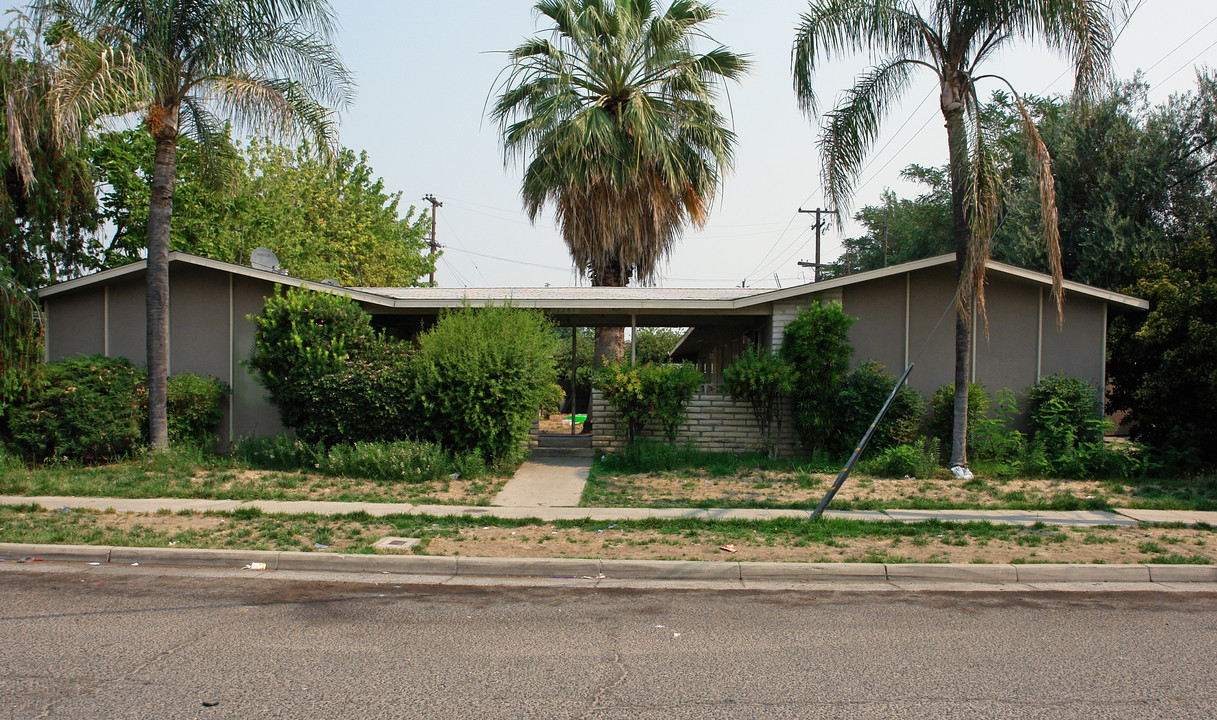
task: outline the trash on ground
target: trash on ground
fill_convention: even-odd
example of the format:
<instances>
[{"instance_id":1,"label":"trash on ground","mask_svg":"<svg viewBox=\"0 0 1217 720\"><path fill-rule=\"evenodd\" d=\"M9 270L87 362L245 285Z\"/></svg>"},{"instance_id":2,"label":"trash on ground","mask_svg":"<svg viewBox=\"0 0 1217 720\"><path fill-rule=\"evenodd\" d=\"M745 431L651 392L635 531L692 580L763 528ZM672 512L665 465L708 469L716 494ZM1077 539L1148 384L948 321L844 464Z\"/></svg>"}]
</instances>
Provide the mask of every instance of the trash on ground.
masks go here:
<instances>
[{"instance_id":1,"label":"trash on ground","mask_svg":"<svg viewBox=\"0 0 1217 720\"><path fill-rule=\"evenodd\" d=\"M319 549L328 549L331 547L328 545L317 542L314 543L314 548Z\"/></svg>"},{"instance_id":2,"label":"trash on ground","mask_svg":"<svg viewBox=\"0 0 1217 720\"><path fill-rule=\"evenodd\" d=\"M737 553L737 548L732 544L727 544L719 547L720 550L725 551L729 553Z\"/></svg>"},{"instance_id":3,"label":"trash on ground","mask_svg":"<svg viewBox=\"0 0 1217 720\"><path fill-rule=\"evenodd\" d=\"M243 569L254 570L266 570L266 562L251 562L251 563L243 567Z\"/></svg>"},{"instance_id":4,"label":"trash on ground","mask_svg":"<svg viewBox=\"0 0 1217 720\"><path fill-rule=\"evenodd\" d=\"M139 563L137 562L133 562L135 563L131 563L131 566L139 566Z\"/></svg>"},{"instance_id":5,"label":"trash on ground","mask_svg":"<svg viewBox=\"0 0 1217 720\"><path fill-rule=\"evenodd\" d=\"M619 525L615 524L612 524L607 527L610 529L615 528Z\"/></svg>"},{"instance_id":6,"label":"trash on ground","mask_svg":"<svg viewBox=\"0 0 1217 720\"><path fill-rule=\"evenodd\" d=\"M217 701L206 701L206 700L201 703L203 707L215 707L220 703Z\"/></svg>"},{"instance_id":7,"label":"trash on ground","mask_svg":"<svg viewBox=\"0 0 1217 720\"><path fill-rule=\"evenodd\" d=\"M97 566L101 564L100 562L89 562L88 564L92 566Z\"/></svg>"},{"instance_id":8,"label":"trash on ground","mask_svg":"<svg viewBox=\"0 0 1217 720\"><path fill-rule=\"evenodd\" d=\"M460 472L455 472L448 475L449 479L454 480L455 480L459 479L461 475Z\"/></svg>"},{"instance_id":9,"label":"trash on ground","mask_svg":"<svg viewBox=\"0 0 1217 720\"><path fill-rule=\"evenodd\" d=\"M57 509L56 512L58 514L70 513L71 509L65 506L64 506Z\"/></svg>"}]
</instances>

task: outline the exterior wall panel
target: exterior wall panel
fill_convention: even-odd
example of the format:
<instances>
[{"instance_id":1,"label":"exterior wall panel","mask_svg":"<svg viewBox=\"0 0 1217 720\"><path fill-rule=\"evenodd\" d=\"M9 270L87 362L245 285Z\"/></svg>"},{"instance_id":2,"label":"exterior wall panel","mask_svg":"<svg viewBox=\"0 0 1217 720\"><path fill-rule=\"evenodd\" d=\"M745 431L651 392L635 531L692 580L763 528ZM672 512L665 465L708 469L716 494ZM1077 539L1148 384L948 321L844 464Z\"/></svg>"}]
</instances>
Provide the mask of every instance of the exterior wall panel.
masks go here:
<instances>
[{"instance_id":1,"label":"exterior wall panel","mask_svg":"<svg viewBox=\"0 0 1217 720\"><path fill-rule=\"evenodd\" d=\"M978 320L974 340L976 347L976 378L985 385L991 395L1006 387L1018 394L1036 381L1039 286L998 280L990 283L986 289L988 324L987 338L983 318Z\"/></svg>"},{"instance_id":2,"label":"exterior wall panel","mask_svg":"<svg viewBox=\"0 0 1217 720\"><path fill-rule=\"evenodd\" d=\"M270 402L263 387L257 383L242 362L247 360L253 347L254 325L246 316L261 313L267 297L274 293L274 284L256 279L232 276L233 312L232 318L233 336L231 367L232 403L235 414L235 421L232 425L233 439L249 436L276 434L285 432L277 410ZM227 296L227 285L223 290Z\"/></svg>"},{"instance_id":3,"label":"exterior wall panel","mask_svg":"<svg viewBox=\"0 0 1217 720\"><path fill-rule=\"evenodd\" d=\"M1061 373L1080 378L1101 387L1105 387L1103 350L1106 331L1104 320L1104 303L1076 296L1065 296L1063 324L1058 327L1058 316L1049 292L1045 292L1041 376Z\"/></svg>"},{"instance_id":4,"label":"exterior wall panel","mask_svg":"<svg viewBox=\"0 0 1217 720\"><path fill-rule=\"evenodd\" d=\"M843 309L849 316L859 319L850 329L849 340L854 349L851 367L856 367L870 360L880 361L891 374L899 375L904 369L905 303L906 276L899 275L860 285L843 288Z\"/></svg>"},{"instance_id":5,"label":"exterior wall panel","mask_svg":"<svg viewBox=\"0 0 1217 720\"><path fill-rule=\"evenodd\" d=\"M101 286L68 296L56 297L53 302L46 303L47 340L47 353L49 361L56 361L79 355L99 354L104 352L104 292Z\"/></svg>"},{"instance_id":6,"label":"exterior wall panel","mask_svg":"<svg viewBox=\"0 0 1217 720\"><path fill-rule=\"evenodd\" d=\"M227 382L229 371L228 274L206 268L176 267L171 270L170 291L170 373L191 371L201 375L211 375Z\"/></svg>"},{"instance_id":7,"label":"exterior wall panel","mask_svg":"<svg viewBox=\"0 0 1217 720\"><path fill-rule=\"evenodd\" d=\"M145 304L146 288L144 276L141 274L134 278L126 278L108 285L109 291L109 355L119 357L124 357L139 365L146 364L146 308Z\"/></svg>"},{"instance_id":8,"label":"exterior wall panel","mask_svg":"<svg viewBox=\"0 0 1217 720\"><path fill-rule=\"evenodd\" d=\"M911 274L909 281L909 353L912 360L938 322L943 312L952 301L956 286L954 267L936 267ZM955 314L953 308L934 332L909 379L909 385L927 397L944 384L952 383L954 379L954 360Z\"/></svg>"}]
</instances>

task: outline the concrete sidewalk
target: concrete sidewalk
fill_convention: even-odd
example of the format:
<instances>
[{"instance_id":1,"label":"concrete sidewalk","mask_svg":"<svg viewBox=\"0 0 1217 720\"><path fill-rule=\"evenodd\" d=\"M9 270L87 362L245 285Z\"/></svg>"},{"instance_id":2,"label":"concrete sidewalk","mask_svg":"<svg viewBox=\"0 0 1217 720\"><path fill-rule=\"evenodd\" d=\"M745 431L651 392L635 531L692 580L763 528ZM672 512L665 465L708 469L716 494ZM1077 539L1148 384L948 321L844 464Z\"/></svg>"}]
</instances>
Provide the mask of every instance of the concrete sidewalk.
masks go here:
<instances>
[{"instance_id":1,"label":"concrete sidewalk","mask_svg":"<svg viewBox=\"0 0 1217 720\"><path fill-rule=\"evenodd\" d=\"M491 505L507 507L573 507L579 504L592 464L592 458L568 457L539 457L524 462L493 500Z\"/></svg>"},{"instance_id":2,"label":"concrete sidewalk","mask_svg":"<svg viewBox=\"0 0 1217 720\"><path fill-rule=\"evenodd\" d=\"M789 509L544 507L533 505L483 506L438 505L415 505L407 503L333 502L319 501L246 501L164 498L142 499L47 496L0 496L0 506L35 504L48 509L67 508L149 513L160 511L231 511L244 508L256 508L266 513L339 515L362 512L375 516L402 514L419 515L516 518L535 518L542 521L587 519L601 521L692 518L710 520L769 520L779 518L808 518L811 511ZM997 524L1028 525L1039 523L1064 526L1135 525L1139 522L1217 525L1217 512L1193 511L1132 510L1118 509L1115 513L1099 511L940 510L893 510L882 511L827 511L825 517L873 521L917 522L927 520L950 522L988 522Z\"/></svg>"}]
</instances>

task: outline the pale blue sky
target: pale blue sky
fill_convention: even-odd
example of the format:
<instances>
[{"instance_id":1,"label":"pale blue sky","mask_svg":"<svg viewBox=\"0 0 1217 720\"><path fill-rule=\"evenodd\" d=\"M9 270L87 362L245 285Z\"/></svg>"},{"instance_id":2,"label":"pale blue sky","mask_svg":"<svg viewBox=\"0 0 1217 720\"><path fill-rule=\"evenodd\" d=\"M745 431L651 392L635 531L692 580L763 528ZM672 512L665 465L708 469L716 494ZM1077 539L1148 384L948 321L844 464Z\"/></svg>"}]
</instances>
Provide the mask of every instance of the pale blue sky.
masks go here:
<instances>
[{"instance_id":1,"label":"pale blue sky","mask_svg":"<svg viewBox=\"0 0 1217 720\"><path fill-rule=\"evenodd\" d=\"M403 202L425 208L422 195L432 193L445 204L439 211L438 240L449 248L435 275L441 286L575 285L576 277L550 214L531 225L519 207L520 165L504 167L496 126L482 118L487 97L507 59L501 54L538 30L531 3L520 0L333 0L342 25L336 42L360 85L354 105L342 116L341 141L348 147L365 150L388 189L403 191ZM732 286L747 277L749 286L772 287L776 271L785 287L804 280L795 262L813 255L809 217L795 211L822 205L815 125L798 112L791 89L789 59L795 24L807 2L800 0L722 0L715 5L724 17L711 29L716 39L738 52L752 54L753 72L729 92L738 144L736 170L727 179L706 228L687 232L662 274L662 286ZM1193 64L1217 64L1217 4L1210 0L1146 0L1115 48L1115 73L1122 79L1144 69L1155 101L1193 86ZM927 70L888 121L859 185L854 207L876 202L885 186L907 196L919 190L900 181L896 174L909 163L940 164L945 160L945 135ZM988 70L1008 77L1023 93L1068 92L1071 80L1063 61L1040 49L1019 49L989 61ZM818 75L822 108L828 109L868 61L857 56L829 67ZM839 231L826 233L825 259L837 255Z\"/></svg>"}]
</instances>

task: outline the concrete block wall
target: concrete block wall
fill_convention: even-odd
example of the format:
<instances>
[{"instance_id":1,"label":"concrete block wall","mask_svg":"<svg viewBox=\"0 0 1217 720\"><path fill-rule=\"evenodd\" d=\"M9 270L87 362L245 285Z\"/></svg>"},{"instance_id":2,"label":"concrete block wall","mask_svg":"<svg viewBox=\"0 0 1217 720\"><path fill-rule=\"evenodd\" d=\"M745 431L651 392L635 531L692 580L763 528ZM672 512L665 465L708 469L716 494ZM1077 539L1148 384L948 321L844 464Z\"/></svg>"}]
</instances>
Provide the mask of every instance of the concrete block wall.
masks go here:
<instances>
[{"instance_id":1,"label":"concrete block wall","mask_svg":"<svg viewBox=\"0 0 1217 720\"><path fill-rule=\"evenodd\" d=\"M763 441L750 404L733 400L717 386L706 386L691 399L687 421L679 430L677 443L691 442L700 449L713 452L746 453L759 450ZM594 425L593 449L603 452L615 452L624 449L626 443L624 431L620 426L620 417L615 407L602 398L598 390L594 390L592 400ZM795 457L798 448L793 427L793 401L786 399L781 430L777 442L778 454L783 457ZM653 421L643 432L643 437L664 440L663 428Z\"/></svg>"},{"instance_id":2,"label":"concrete block wall","mask_svg":"<svg viewBox=\"0 0 1217 720\"><path fill-rule=\"evenodd\" d=\"M813 296L806 296L793 300L775 302L772 307L771 338L771 350L775 352L780 349L783 338L783 332L786 326L797 317L800 311L811 303L816 301L841 303L843 297L841 289L823 291Z\"/></svg>"}]
</instances>

